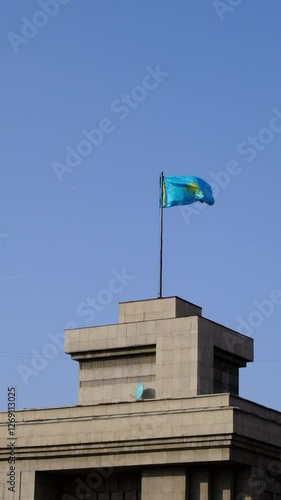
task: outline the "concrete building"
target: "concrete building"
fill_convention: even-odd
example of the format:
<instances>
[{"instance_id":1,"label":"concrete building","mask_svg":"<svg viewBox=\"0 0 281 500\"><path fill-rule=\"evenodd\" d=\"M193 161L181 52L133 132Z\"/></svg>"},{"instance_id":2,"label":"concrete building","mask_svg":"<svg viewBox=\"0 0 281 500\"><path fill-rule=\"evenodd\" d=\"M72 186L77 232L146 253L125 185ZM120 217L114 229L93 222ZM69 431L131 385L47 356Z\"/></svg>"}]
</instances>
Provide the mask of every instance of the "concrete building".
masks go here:
<instances>
[{"instance_id":1,"label":"concrete building","mask_svg":"<svg viewBox=\"0 0 281 500\"><path fill-rule=\"evenodd\" d=\"M119 307L119 324L65 331L65 350L79 365L78 406L72 407L16 411L16 480L15 493L8 490L10 468L7 444L7 413L0 413L0 460L1 464L0 487L0 498L22 500L252 500L281 500L281 413L239 398L239 370L253 360L253 340L202 317L201 308L176 297L123 303ZM145 385L142 396L138 401L132 396L138 383Z\"/></svg>"}]
</instances>

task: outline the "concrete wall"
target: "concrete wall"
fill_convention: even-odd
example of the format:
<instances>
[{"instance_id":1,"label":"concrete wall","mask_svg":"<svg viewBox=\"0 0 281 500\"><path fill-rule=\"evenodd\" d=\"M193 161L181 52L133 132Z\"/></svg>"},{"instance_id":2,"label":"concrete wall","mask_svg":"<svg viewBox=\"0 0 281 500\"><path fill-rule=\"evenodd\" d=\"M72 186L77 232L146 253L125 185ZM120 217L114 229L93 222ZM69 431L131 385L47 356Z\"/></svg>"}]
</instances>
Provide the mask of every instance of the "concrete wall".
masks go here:
<instances>
[{"instance_id":1,"label":"concrete wall","mask_svg":"<svg viewBox=\"0 0 281 500\"><path fill-rule=\"evenodd\" d=\"M190 397L201 394L210 394L214 392L214 376L218 380L230 377L219 388L221 393L228 391L237 392L238 384L238 367L253 359L253 341L248 338L201 317L201 309L178 298L171 298L120 304L120 317L125 323L100 327L76 329L65 331L65 352L71 354L73 359L80 363L79 382L79 404L103 403L107 402L130 401L136 385L143 382L151 397L164 398ZM214 367L215 350L219 350L223 362ZM234 368L230 374L223 367L233 363ZM218 370L222 371L220 378Z\"/></svg>"}]
</instances>

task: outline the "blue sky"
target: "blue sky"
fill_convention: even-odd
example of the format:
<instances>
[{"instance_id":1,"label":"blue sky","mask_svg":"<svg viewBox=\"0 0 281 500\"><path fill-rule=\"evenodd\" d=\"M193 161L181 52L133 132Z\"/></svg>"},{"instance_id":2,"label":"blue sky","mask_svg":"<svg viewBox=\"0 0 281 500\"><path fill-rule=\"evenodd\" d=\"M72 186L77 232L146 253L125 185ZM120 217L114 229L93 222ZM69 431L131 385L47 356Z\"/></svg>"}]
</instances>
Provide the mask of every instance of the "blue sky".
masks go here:
<instances>
[{"instance_id":1,"label":"blue sky","mask_svg":"<svg viewBox=\"0 0 281 500\"><path fill-rule=\"evenodd\" d=\"M222 7L210 0L188 0L142 2L91 0L49 3L27 0L3 3L1 10L1 142L0 293L1 298L0 409L5 410L7 386L17 385L19 408L72 405L77 403L77 366L58 347L49 352L45 346L58 339L67 324L85 326L117 322L118 302L157 297L158 273L158 178L161 171L168 175L197 175L213 183L216 199L214 207L165 210L164 296L176 295L202 306L204 316L234 329L244 326L255 340L255 362L241 372L241 396L281 410L280 389L281 353L280 185L281 123L280 2L272 0L270 7L261 0L221 3ZM131 277L109 303L90 315L85 313L87 299L95 300L102 289L107 289L112 276L123 271ZM34 358L44 352L54 357L35 365ZM87 133L94 129L90 151L85 141ZM25 379L19 374L33 369Z\"/></svg>"}]
</instances>

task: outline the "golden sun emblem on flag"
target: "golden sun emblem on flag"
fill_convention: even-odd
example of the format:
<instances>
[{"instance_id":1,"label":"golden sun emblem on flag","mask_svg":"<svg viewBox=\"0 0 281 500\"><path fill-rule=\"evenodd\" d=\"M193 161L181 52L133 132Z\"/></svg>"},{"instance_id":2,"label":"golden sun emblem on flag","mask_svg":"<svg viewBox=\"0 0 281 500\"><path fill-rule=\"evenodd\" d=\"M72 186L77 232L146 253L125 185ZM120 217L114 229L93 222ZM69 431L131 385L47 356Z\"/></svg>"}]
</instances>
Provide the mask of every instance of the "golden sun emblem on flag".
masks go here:
<instances>
[{"instance_id":1,"label":"golden sun emblem on flag","mask_svg":"<svg viewBox=\"0 0 281 500\"><path fill-rule=\"evenodd\" d=\"M199 194L199 195L203 194L202 192L197 185L198 184L196 184L192 182L188 183L184 188L184 191L190 191L194 194Z\"/></svg>"}]
</instances>

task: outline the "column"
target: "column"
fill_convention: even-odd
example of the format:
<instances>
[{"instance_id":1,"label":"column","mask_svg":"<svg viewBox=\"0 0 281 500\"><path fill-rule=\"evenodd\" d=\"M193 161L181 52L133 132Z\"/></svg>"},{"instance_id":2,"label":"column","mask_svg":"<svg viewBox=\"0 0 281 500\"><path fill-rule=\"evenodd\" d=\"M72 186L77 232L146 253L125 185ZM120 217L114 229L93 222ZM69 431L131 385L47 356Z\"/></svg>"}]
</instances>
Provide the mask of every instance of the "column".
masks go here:
<instances>
[{"instance_id":1,"label":"column","mask_svg":"<svg viewBox=\"0 0 281 500\"><path fill-rule=\"evenodd\" d=\"M232 469L219 469L214 472L212 480L212 500L232 500L234 488L233 473Z\"/></svg>"},{"instance_id":2,"label":"column","mask_svg":"<svg viewBox=\"0 0 281 500\"><path fill-rule=\"evenodd\" d=\"M19 500L34 500L35 490L35 473L34 471L30 472L25 471L27 472L21 472L20 475L20 493Z\"/></svg>"},{"instance_id":3,"label":"column","mask_svg":"<svg viewBox=\"0 0 281 500\"><path fill-rule=\"evenodd\" d=\"M240 471L236 473L235 478L235 500L254 500L256 497L252 494L251 493L250 487L251 469L247 467L240 470ZM257 497L260 499L263 497Z\"/></svg>"},{"instance_id":4,"label":"column","mask_svg":"<svg viewBox=\"0 0 281 500\"><path fill-rule=\"evenodd\" d=\"M11 484L7 483L8 478L8 469L4 472L1 471L0 476L0 498L4 500L34 500L35 478L35 472L24 472L17 470L16 473L16 480L13 493Z\"/></svg>"},{"instance_id":5,"label":"column","mask_svg":"<svg viewBox=\"0 0 281 500\"><path fill-rule=\"evenodd\" d=\"M185 500L186 482L186 473L185 469L168 469L163 468L159 469L151 469L143 472L142 479L142 489L141 500L172 500Z\"/></svg>"},{"instance_id":6,"label":"column","mask_svg":"<svg viewBox=\"0 0 281 500\"><path fill-rule=\"evenodd\" d=\"M209 472L207 468L200 468L190 471L190 481L191 499L205 500L209 500L211 497L209 493L210 489L209 484Z\"/></svg>"}]
</instances>

